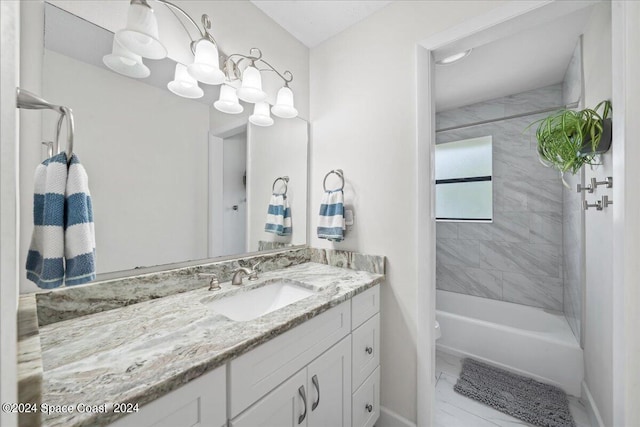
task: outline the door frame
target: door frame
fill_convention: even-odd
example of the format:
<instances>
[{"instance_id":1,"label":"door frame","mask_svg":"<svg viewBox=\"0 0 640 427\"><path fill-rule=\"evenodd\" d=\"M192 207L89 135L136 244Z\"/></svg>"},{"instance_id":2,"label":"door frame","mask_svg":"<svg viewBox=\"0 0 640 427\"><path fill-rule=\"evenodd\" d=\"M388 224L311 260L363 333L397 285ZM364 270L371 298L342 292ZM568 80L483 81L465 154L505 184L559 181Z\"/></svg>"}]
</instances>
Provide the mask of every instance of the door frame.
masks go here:
<instances>
[{"instance_id":1,"label":"door frame","mask_svg":"<svg viewBox=\"0 0 640 427\"><path fill-rule=\"evenodd\" d=\"M434 62L432 52L447 45L489 30L506 35L510 28L519 28L538 24L595 4L591 1L566 2L548 0L544 1L523 1L511 2L434 35L418 43L416 47L416 173L417 178L416 189L417 210L416 214L417 246L417 318L417 426L432 426L434 421L435 389L435 341L434 337L436 286L435 270L436 260L434 151L435 147L435 105ZM621 25L622 13L614 14L612 28L614 39L621 36L621 31L630 31ZM614 390L622 390L624 379L623 373L619 373L614 380ZM621 66L614 56L613 67L614 79ZM619 92L624 93L625 81L621 78ZM614 1L614 3L626 3L623 1ZM618 344L624 340L618 339Z\"/></svg>"}]
</instances>

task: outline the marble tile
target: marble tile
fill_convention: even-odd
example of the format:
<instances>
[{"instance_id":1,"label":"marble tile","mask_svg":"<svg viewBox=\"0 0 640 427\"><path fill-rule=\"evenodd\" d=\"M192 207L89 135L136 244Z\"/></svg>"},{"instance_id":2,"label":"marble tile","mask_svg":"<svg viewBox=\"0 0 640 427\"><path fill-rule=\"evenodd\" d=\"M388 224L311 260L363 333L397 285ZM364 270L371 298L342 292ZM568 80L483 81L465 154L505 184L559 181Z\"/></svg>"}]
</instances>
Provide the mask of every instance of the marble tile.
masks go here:
<instances>
[{"instance_id":1,"label":"marble tile","mask_svg":"<svg viewBox=\"0 0 640 427\"><path fill-rule=\"evenodd\" d=\"M496 211L494 214L494 221L492 225L492 241L515 242L529 242L530 238L530 226L529 213L523 212L502 212Z\"/></svg>"},{"instance_id":2,"label":"marble tile","mask_svg":"<svg viewBox=\"0 0 640 427\"><path fill-rule=\"evenodd\" d=\"M458 226L458 234L460 239L475 240L492 240L492 229L495 224L487 223L460 223Z\"/></svg>"},{"instance_id":3,"label":"marble tile","mask_svg":"<svg viewBox=\"0 0 640 427\"><path fill-rule=\"evenodd\" d=\"M534 212L530 214L530 242L534 243L551 244L559 246L563 244L563 229L562 212Z\"/></svg>"},{"instance_id":4,"label":"marble tile","mask_svg":"<svg viewBox=\"0 0 640 427\"><path fill-rule=\"evenodd\" d=\"M561 278L561 255L559 246L550 245L485 241L479 241L480 257L480 268L487 269L493 269L502 271L544 276L557 278Z\"/></svg>"},{"instance_id":5,"label":"marble tile","mask_svg":"<svg viewBox=\"0 0 640 427\"><path fill-rule=\"evenodd\" d=\"M505 97L505 111L507 115L510 115L533 111L545 108L556 107L562 105L562 83L528 91Z\"/></svg>"},{"instance_id":6,"label":"marble tile","mask_svg":"<svg viewBox=\"0 0 640 427\"><path fill-rule=\"evenodd\" d=\"M437 238L458 238L458 230L459 224L450 222L436 222L436 234Z\"/></svg>"},{"instance_id":7,"label":"marble tile","mask_svg":"<svg viewBox=\"0 0 640 427\"><path fill-rule=\"evenodd\" d=\"M440 239L436 239L436 261L446 265L477 267L479 266L479 242L472 240Z\"/></svg>"},{"instance_id":8,"label":"marble tile","mask_svg":"<svg viewBox=\"0 0 640 427\"><path fill-rule=\"evenodd\" d=\"M529 181L529 187L527 195L528 209L533 212L557 212L561 210L562 202L562 189L563 187L560 178L546 180Z\"/></svg>"},{"instance_id":9,"label":"marble tile","mask_svg":"<svg viewBox=\"0 0 640 427\"><path fill-rule=\"evenodd\" d=\"M41 391L42 387L43 367L41 353L41 347L37 317L35 294L20 295L17 318L18 330L17 356L18 368L18 402L28 402L39 406L42 402L42 396ZM40 414L36 412L22 412L17 415L19 427L27 426L34 427L40 426Z\"/></svg>"},{"instance_id":10,"label":"marble tile","mask_svg":"<svg viewBox=\"0 0 640 427\"><path fill-rule=\"evenodd\" d=\"M443 290L496 299L501 299L502 295L502 271L491 270L469 267L452 266L437 262L436 267L436 287Z\"/></svg>"},{"instance_id":11,"label":"marble tile","mask_svg":"<svg viewBox=\"0 0 640 427\"><path fill-rule=\"evenodd\" d=\"M563 283L562 279L503 272L503 299L506 301L544 308L557 311L563 311Z\"/></svg>"}]
</instances>

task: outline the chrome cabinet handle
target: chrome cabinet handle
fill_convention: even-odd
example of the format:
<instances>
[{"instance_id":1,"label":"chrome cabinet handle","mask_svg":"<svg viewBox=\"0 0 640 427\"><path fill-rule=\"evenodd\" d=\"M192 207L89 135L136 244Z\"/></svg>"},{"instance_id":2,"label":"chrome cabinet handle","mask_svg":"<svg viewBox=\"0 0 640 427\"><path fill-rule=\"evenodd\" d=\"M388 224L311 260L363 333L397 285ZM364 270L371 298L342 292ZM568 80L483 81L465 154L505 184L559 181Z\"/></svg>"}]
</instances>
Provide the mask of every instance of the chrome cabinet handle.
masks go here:
<instances>
[{"instance_id":1,"label":"chrome cabinet handle","mask_svg":"<svg viewBox=\"0 0 640 427\"><path fill-rule=\"evenodd\" d=\"M371 404L367 404L365 407L368 412L371 413L373 410L373 406Z\"/></svg>"},{"instance_id":2,"label":"chrome cabinet handle","mask_svg":"<svg viewBox=\"0 0 640 427\"><path fill-rule=\"evenodd\" d=\"M300 386L298 390L299 393L304 403L304 410L303 414L299 416L298 420L298 424L302 423L306 417L307 413L307 406L306 395L305 391L304 386Z\"/></svg>"},{"instance_id":3,"label":"chrome cabinet handle","mask_svg":"<svg viewBox=\"0 0 640 427\"><path fill-rule=\"evenodd\" d=\"M367 346L365 350L367 354L372 354L373 352L373 348L369 346Z\"/></svg>"},{"instance_id":4,"label":"chrome cabinet handle","mask_svg":"<svg viewBox=\"0 0 640 427\"><path fill-rule=\"evenodd\" d=\"M316 389L318 397L317 398L316 403L315 401L312 405L312 411L316 409L320 401L320 393L319 382L317 376L318 375L313 375L312 380L312 382Z\"/></svg>"}]
</instances>

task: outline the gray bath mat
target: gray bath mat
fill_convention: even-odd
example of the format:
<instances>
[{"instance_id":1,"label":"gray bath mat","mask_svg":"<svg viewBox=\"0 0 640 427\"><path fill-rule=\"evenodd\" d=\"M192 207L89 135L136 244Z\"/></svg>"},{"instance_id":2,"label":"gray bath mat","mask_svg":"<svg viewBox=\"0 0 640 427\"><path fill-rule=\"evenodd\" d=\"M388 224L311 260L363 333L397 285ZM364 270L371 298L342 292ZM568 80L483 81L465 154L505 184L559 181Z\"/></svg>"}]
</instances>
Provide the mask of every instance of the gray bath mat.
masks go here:
<instances>
[{"instance_id":1,"label":"gray bath mat","mask_svg":"<svg viewBox=\"0 0 640 427\"><path fill-rule=\"evenodd\" d=\"M530 378L511 373L472 359L464 359L461 375L453 389L457 392L488 405L504 413L534 425L542 427L576 427L571 415L566 394L559 388L539 382Z\"/></svg>"}]
</instances>

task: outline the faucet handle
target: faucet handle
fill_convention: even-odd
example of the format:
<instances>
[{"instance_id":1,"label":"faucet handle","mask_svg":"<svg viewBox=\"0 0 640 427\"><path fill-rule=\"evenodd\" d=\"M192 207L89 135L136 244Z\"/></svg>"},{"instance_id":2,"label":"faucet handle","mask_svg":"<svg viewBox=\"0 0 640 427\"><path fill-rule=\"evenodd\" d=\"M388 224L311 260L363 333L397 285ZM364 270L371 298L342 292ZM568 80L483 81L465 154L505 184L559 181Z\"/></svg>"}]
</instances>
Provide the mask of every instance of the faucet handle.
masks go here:
<instances>
[{"instance_id":1,"label":"faucet handle","mask_svg":"<svg viewBox=\"0 0 640 427\"><path fill-rule=\"evenodd\" d=\"M254 281L258 279L258 272L257 268L259 264L263 261L259 261L251 267L251 272L249 276L249 280L252 281Z\"/></svg>"},{"instance_id":2,"label":"faucet handle","mask_svg":"<svg viewBox=\"0 0 640 427\"><path fill-rule=\"evenodd\" d=\"M214 273L198 273L198 276L203 277L210 277L209 289L207 290L211 291L220 290L221 288L217 275Z\"/></svg>"}]
</instances>

